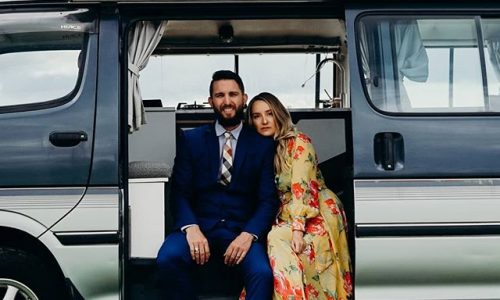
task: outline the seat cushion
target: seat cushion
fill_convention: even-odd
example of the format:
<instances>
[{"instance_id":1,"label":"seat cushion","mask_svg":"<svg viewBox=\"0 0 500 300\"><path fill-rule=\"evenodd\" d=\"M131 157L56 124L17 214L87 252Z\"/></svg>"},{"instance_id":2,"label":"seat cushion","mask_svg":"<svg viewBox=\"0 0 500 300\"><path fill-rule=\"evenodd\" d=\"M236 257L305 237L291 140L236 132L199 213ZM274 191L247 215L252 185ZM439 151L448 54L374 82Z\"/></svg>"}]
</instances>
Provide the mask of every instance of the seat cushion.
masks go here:
<instances>
[{"instance_id":1,"label":"seat cushion","mask_svg":"<svg viewBox=\"0 0 500 300\"><path fill-rule=\"evenodd\" d=\"M129 163L129 178L160 178L167 177L167 178L171 176L172 169L167 163L154 161L134 161Z\"/></svg>"}]
</instances>

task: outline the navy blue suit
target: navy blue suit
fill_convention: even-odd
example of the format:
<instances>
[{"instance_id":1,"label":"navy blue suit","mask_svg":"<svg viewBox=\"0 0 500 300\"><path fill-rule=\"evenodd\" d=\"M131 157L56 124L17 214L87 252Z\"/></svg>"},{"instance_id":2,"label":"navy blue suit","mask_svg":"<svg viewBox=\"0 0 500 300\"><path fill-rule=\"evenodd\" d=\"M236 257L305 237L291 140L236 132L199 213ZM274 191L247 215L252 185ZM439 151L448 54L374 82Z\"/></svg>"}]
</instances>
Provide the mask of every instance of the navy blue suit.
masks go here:
<instances>
[{"instance_id":1,"label":"navy blue suit","mask_svg":"<svg viewBox=\"0 0 500 300\"><path fill-rule=\"evenodd\" d=\"M272 139L260 136L251 128L243 127L238 139L233 165L231 183L226 187L218 183L221 158L218 138L213 124L186 131L180 139L172 177L172 197L171 201L175 232L169 235L159 251L157 262L165 277L166 291L170 290L169 299L197 299L194 291L196 283L192 282L191 271L196 268L196 264L191 258L189 247L184 234L179 229L188 224L198 224L208 241L212 254L210 259L222 259L222 254L232 241L243 231L259 236L259 242L253 244L239 267L243 274L248 299L264 300L272 297L273 279L264 245L260 242L265 241L267 232L276 216L279 203L276 194L273 164L275 146Z\"/></svg>"}]
</instances>

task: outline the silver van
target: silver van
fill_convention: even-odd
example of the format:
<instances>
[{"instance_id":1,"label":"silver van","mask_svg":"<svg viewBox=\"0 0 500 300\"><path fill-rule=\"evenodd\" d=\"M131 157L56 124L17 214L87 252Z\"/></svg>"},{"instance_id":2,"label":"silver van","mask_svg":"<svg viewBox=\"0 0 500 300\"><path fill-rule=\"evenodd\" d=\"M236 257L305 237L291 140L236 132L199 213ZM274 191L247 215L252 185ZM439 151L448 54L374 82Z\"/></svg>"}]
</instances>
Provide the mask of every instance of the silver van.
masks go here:
<instances>
[{"instance_id":1,"label":"silver van","mask_svg":"<svg viewBox=\"0 0 500 300\"><path fill-rule=\"evenodd\" d=\"M0 1L0 299L91 299L160 299L155 256L165 236L172 229L169 208L170 172L176 152L176 136L182 131L212 121L212 112L206 104L210 76L217 69L232 69L242 76L250 96L267 90L284 101L297 125L312 138L326 183L343 200L349 224L349 244L354 266L354 297L358 300L441 300L500 299L500 2L411 1L271 0L43 1L18 1ZM217 277L217 266L200 274L199 292L202 299L235 299L240 289L237 279L227 273Z\"/></svg>"}]
</instances>

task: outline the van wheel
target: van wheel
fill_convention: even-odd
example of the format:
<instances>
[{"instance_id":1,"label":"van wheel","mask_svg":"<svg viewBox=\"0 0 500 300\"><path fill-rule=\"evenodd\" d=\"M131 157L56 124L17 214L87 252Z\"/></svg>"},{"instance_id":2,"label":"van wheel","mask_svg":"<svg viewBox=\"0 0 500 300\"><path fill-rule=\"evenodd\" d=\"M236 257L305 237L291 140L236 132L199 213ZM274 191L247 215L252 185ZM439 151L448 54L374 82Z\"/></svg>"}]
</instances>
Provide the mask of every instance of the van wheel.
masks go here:
<instances>
[{"instance_id":1,"label":"van wheel","mask_svg":"<svg viewBox=\"0 0 500 300\"><path fill-rule=\"evenodd\" d=\"M19 300L41 300L66 299L65 294L64 285L57 277L54 271L40 258L30 253L23 250L6 247L0 247L0 299Z\"/></svg>"}]
</instances>

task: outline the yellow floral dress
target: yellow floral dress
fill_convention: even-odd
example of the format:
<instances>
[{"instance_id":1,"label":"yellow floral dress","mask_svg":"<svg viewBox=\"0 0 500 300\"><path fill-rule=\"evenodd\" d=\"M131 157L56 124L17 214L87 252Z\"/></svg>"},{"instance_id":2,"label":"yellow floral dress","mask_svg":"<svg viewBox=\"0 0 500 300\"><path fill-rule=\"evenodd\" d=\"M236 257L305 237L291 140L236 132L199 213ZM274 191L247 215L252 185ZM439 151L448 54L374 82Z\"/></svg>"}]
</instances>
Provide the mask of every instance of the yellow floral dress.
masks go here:
<instances>
[{"instance_id":1,"label":"yellow floral dress","mask_svg":"<svg viewBox=\"0 0 500 300\"><path fill-rule=\"evenodd\" d=\"M316 154L309 137L296 130L296 137L290 139L287 145L287 162L290 168L275 176L281 201L281 207L277 219L268 236L268 253L274 277L274 292L273 299L277 300L324 299L346 300L352 296L352 276L350 259L347 242L345 216L341 202L332 191L327 188L319 169ZM305 251L299 255L294 253L291 246L292 234L293 229L304 231L304 239L307 245Z\"/></svg>"}]
</instances>

